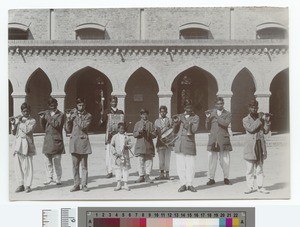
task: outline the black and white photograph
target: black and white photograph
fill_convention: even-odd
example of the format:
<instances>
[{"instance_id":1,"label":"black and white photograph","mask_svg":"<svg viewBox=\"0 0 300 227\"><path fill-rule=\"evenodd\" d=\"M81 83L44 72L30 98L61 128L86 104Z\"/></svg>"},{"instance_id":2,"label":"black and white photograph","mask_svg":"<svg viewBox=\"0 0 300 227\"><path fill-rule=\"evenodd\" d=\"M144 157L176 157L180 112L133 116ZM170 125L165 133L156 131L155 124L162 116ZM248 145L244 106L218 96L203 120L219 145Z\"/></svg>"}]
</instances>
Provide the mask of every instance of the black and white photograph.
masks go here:
<instances>
[{"instance_id":1,"label":"black and white photograph","mask_svg":"<svg viewBox=\"0 0 300 227\"><path fill-rule=\"evenodd\" d=\"M8 63L9 131L9 197L10 201L64 200L123 201L156 200L273 200L290 198L290 116L289 85L289 7L253 6L227 7L79 8L59 8L11 9L8 13Z\"/></svg>"}]
</instances>

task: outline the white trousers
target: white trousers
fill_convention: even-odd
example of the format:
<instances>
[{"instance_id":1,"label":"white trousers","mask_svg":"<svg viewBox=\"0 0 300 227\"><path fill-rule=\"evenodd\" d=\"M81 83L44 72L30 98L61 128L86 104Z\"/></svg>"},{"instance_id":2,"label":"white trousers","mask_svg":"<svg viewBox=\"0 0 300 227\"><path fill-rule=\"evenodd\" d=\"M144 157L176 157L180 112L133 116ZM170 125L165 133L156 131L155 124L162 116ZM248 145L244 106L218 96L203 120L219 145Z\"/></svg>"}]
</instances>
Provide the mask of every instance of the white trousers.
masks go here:
<instances>
[{"instance_id":1,"label":"white trousers","mask_svg":"<svg viewBox=\"0 0 300 227\"><path fill-rule=\"evenodd\" d=\"M60 182L61 180L62 173L61 158L61 154L57 154L53 155L49 154L45 154L45 162L47 177L49 180L53 180L53 173L55 169L56 177L56 182Z\"/></svg>"},{"instance_id":2,"label":"white trousers","mask_svg":"<svg viewBox=\"0 0 300 227\"><path fill-rule=\"evenodd\" d=\"M16 180L18 184L18 186L24 185L26 187L31 187L33 179L33 163L32 161L33 157L31 156L26 156L18 154L15 154L14 157L14 164Z\"/></svg>"},{"instance_id":3,"label":"white trousers","mask_svg":"<svg viewBox=\"0 0 300 227\"><path fill-rule=\"evenodd\" d=\"M216 171L218 158L219 158L220 165L223 171L224 177L228 179L229 178L230 160L230 152L228 151L219 151L221 152L208 151L208 173L209 179L210 179L214 180Z\"/></svg>"},{"instance_id":4,"label":"white trousers","mask_svg":"<svg viewBox=\"0 0 300 227\"><path fill-rule=\"evenodd\" d=\"M127 168L115 168L116 181L121 181L122 177L123 179L124 182L128 182L128 178L129 172Z\"/></svg>"},{"instance_id":5,"label":"white trousers","mask_svg":"<svg viewBox=\"0 0 300 227\"><path fill-rule=\"evenodd\" d=\"M255 163L255 161L249 161L245 160L246 162L246 175L247 185L249 189L252 189L254 187L255 175L256 177L256 182L258 187L263 187L263 182L264 176L263 169L263 165L262 163L258 164Z\"/></svg>"},{"instance_id":6,"label":"white trousers","mask_svg":"<svg viewBox=\"0 0 300 227\"><path fill-rule=\"evenodd\" d=\"M111 144L107 144L105 147L106 153L106 167L107 173L112 173L113 171L113 161L111 149Z\"/></svg>"},{"instance_id":7,"label":"white trousers","mask_svg":"<svg viewBox=\"0 0 300 227\"><path fill-rule=\"evenodd\" d=\"M176 153L176 161L177 171L181 184L181 185L192 186L195 174L195 158L196 156L191 155L187 155L180 153Z\"/></svg>"},{"instance_id":8,"label":"white trousers","mask_svg":"<svg viewBox=\"0 0 300 227\"><path fill-rule=\"evenodd\" d=\"M164 171L169 171L170 169L170 162L171 152L171 148L162 149L158 148L158 152L159 162L159 167L161 171L166 170Z\"/></svg>"},{"instance_id":9,"label":"white trousers","mask_svg":"<svg viewBox=\"0 0 300 227\"><path fill-rule=\"evenodd\" d=\"M140 155L139 157L138 155L139 169L139 176L150 175L152 170L153 164L153 157L151 156L144 155Z\"/></svg>"}]
</instances>

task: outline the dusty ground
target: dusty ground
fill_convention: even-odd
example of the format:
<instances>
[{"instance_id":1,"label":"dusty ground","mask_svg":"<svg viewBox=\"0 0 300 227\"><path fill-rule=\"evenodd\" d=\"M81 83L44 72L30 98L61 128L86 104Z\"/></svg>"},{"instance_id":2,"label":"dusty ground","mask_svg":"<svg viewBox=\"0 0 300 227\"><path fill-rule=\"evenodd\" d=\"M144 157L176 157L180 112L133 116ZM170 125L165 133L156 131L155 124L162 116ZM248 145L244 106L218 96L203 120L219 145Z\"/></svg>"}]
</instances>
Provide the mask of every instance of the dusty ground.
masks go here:
<instances>
[{"instance_id":1,"label":"dusty ground","mask_svg":"<svg viewBox=\"0 0 300 227\"><path fill-rule=\"evenodd\" d=\"M264 165L265 179L265 187L272 192L268 195L256 193L246 195L243 193L246 188L245 175L245 165L242 154L244 135L236 135L231 138L234 150L231 153L231 164L230 179L233 184L229 186L223 184L223 178L220 166L218 166L215 180L217 183L212 186L206 186L207 178L207 155L206 146L208 134L197 134L196 139L197 143L196 172L194 184L198 191L197 193L187 192L177 193L180 183L176 173L175 156L172 152L170 175L174 176L174 180L168 181L157 181L153 184L146 183L136 184L133 182L138 178L137 167L137 163L135 158L131 159L132 168L130 171L129 184L131 191L122 190L117 192L113 191L114 187L116 186L115 179L106 179L105 162L104 135L90 135L90 139L93 152L89 157L88 163L89 167L89 192L84 192L80 191L71 193L69 191L73 184L71 156L68 151L68 146L69 138L65 138L66 154L62 157L63 174L61 186L52 185L44 186L43 183L46 178L43 156L41 152L43 139L43 135L36 135L34 139L37 149L37 154L34 158L34 178L31 193L14 193L17 186L14 175L12 157L12 151L10 150L10 181L9 188L11 200L158 200L207 199L288 199L290 195L290 188L289 181L290 177L289 154L289 134L274 135L269 138L267 143L269 155ZM156 154L151 178L159 175L158 164L158 157ZM10 136L10 148L13 140L13 136Z\"/></svg>"}]
</instances>

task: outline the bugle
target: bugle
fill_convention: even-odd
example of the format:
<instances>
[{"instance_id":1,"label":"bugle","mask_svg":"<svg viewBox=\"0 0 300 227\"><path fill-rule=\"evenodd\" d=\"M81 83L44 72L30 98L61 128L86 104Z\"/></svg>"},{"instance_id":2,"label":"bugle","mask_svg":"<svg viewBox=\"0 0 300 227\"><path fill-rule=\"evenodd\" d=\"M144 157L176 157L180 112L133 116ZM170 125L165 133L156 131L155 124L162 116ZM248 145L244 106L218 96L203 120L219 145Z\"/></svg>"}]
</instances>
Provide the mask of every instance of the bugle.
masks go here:
<instances>
[{"instance_id":1,"label":"bugle","mask_svg":"<svg viewBox=\"0 0 300 227\"><path fill-rule=\"evenodd\" d=\"M180 116L178 113L177 115L174 115L173 114L172 119L174 123L178 123L180 120Z\"/></svg>"},{"instance_id":2,"label":"bugle","mask_svg":"<svg viewBox=\"0 0 300 227\"><path fill-rule=\"evenodd\" d=\"M273 115L274 114L270 113L259 112L259 114L265 117L272 117Z\"/></svg>"},{"instance_id":3,"label":"bugle","mask_svg":"<svg viewBox=\"0 0 300 227\"><path fill-rule=\"evenodd\" d=\"M211 114L213 111L213 109L208 109L210 110L206 110L205 112L206 116L207 114Z\"/></svg>"},{"instance_id":4,"label":"bugle","mask_svg":"<svg viewBox=\"0 0 300 227\"><path fill-rule=\"evenodd\" d=\"M265 113L263 114L267 117L272 117L274 115L271 113Z\"/></svg>"},{"instance_id":5,"label":"bugle","mask_svg":"<svg viewBox=\"0 0 300 227\"><path fill-rule=\"evenodd\" d=\"M65 114L70 114L71 115L77 111L77 108L72 108L74 109L67 109L65 110Z\"/></svg>"},{"instance_id":6,"label":"bugle","mask_svg":"<svg viewBox=\"0 0 300 227\"><path fill-rule=\"evenodd\" d=\"M190 122L188 123L187 136L191 136L195 133L192 132L192 123Z\"/></svg>"},{"instance_id":7,"label":"bugle","mask_svg":"<svg viewBox=\"0 0 300 227\"><path fill-rule=\"evenodd\" d=\"M16 115L18 116L13 116L9 117L10 122L11 121L15 119L19 119L24 116L20 115Z\"/></svg>"},{"instance_id":8,"label":"bugle","mask_svg":"<svg viewBox=\"0 0 300 227\"><path fill-rule=\"evenodd\" d=\"M37 114L40 116L44 116L46 114L47 110L43 110L45 111L41 111Z\"/></svg>"}]
</instances>

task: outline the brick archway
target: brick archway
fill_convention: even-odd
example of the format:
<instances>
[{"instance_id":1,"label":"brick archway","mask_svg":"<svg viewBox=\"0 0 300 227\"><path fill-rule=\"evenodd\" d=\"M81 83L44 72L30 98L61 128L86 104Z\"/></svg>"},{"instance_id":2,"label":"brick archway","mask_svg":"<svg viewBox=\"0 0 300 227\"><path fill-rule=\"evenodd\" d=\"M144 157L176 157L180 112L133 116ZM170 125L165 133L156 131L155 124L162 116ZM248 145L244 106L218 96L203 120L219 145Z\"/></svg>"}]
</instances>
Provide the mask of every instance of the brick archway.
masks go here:
<instances>
[{"instance_id":1,"label":"brick archway","mask_svg":"<svg viewBox=\"0 0 300 227\"><path fill-rule=\"evenodd\" d=\"M76 107L75 101L77 97L81 97L86 99L86 110L91 114L93 118L91 126L89 131L96 132L104 132L105 128L102 124L102 126L99 125L100 119L104 109L108 107L109 103L109 99L112 92L112 85L109 79L106 75L99 71L91 67L84 67L76 72L70 76L65 85L64 89L66 94L65 101L65 109L72 109Z\"/></svg>"},{"instance_id":2,"label":"brick archway","mask_svg":"<svg viewBox=\"0 0 300 227\"><path fill-rule=\"evenodd\" d=\"M39 68L33 72L27 81L25 88L26 96L25 100L26 100L31 107L31 115L37 122L36 127L34 132L43 132L43 131L39 123L39 117L38 113L47 109L48 107L47 102L50 96L52 89L51 83L46 73L40 68Z\"/></svg>"},{"instance_id":3,"label":"brick archway","mask_svg":"<svg viewBox=\"0 0 300 227\"><path fill-rule=\"evenodd\" d=\"M242 120L248 113L248 104L250 100L255 99L254 92L255 94L256 89L254 81L254 78L250 71L246 68L243 68L236 76L232 83L231 90L233 94L232 97L231 101L232 123L231 122L232 127L232 131L237 132L244 132L243 123L242 125Z\"/></svg>"},{"instance_id":4,"label":"brick archway","mask_svg":"<svg viewBox=\"0 0 300 227\"><path fill-rule=\"evenodd\" d=\"M215 98L218 91L218 87L217 82L214 76L208 72L201 68L195 66L185 70L178 75L174 80L172 84L172 90L173 94L171 102L171 115L177 114L183 112L183 100L186 95L192 100L194 112L199 115L200 119L205 119L205 111L213 107ZM206 131L204 121L200 121L199 131Z\"/></svg>"},{"instance_id":5,"label":"brick archway","mask_svg":"<svg viewBox=\"0 0 300 227\"><path fill-rule=\"evenodd\" d=\"M159 103L157 94L159 90L158 84L156 80L152 74L147 70L145 68L141 67L134 72L130 77L127 82L125 88L126 95L125 102L125 117L127 122L132 122L132 126L141 118L139 113L141 108L146 108L150 111L149 119L152 123L158 116ZM129 127L129 131L133 130L133 127Z\"/></svg>"},{"instance_id":6,"label":"brick archway","mask_svg":"<svg viewBox=\"0 0 300 227\"><path fill-rule=\"evenodd\" d=\"M270 90L271 94L270 99L270 111L273 115L272 119L272 126L271 124L272 131L279 132L285 132L289 131L289 69L285 69L277 74L273 79L270 85Z\"/></svg>"}]
</instances>

